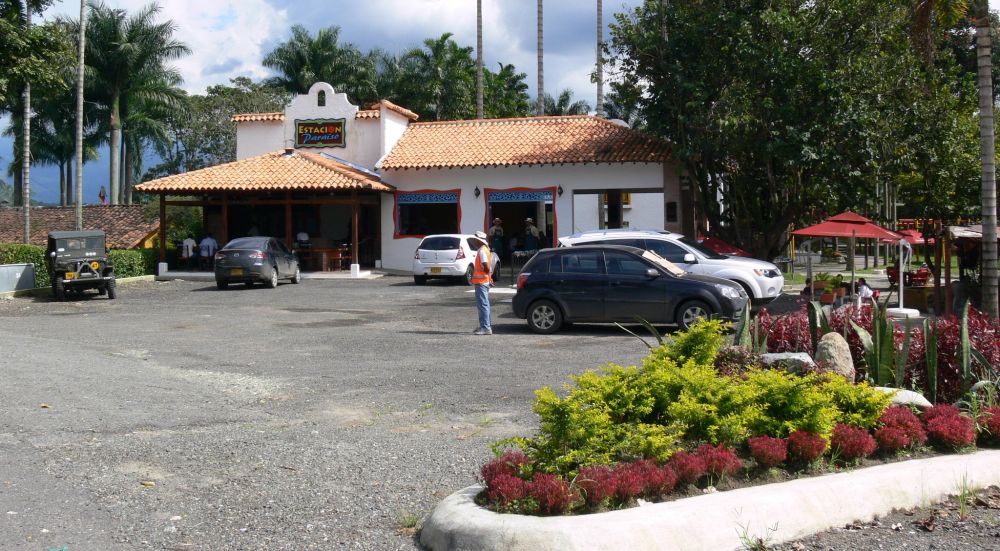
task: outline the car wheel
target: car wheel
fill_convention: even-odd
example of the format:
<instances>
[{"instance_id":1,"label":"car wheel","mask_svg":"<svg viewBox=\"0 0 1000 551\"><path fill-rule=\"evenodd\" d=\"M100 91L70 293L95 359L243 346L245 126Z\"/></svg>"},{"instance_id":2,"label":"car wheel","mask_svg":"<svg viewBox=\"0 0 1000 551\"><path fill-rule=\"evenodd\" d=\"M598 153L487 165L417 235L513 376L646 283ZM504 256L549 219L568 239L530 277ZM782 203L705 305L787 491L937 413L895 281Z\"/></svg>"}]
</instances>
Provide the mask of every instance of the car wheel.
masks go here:
<instances>
[{"instance_id":1,"label":"car wheel","mask_svg":"<svg viewBox=\"0 0 1000 551\"><path fill-rule=\"evenodd\" d=\"M730 280L739 285L744 291L747 295L750 300L752 300L755 298L750 288L746 283L740 281Z\"/></svg>"},{"instance_id":2,"label":"car wheel","mask_svg":"<svg viewBox=\"0 0 1000 551\"><path fill-rule=\"evenodd\" d=\"M694 300L683 303L677 311L676 322L682 331L686 331L695 324L704 319L710 319L713 313L710 307L706 303L697 300Z\"/></svg>"},{"instance_id":3,"label":"car wheel","mask_svg":"<svg viewBox=\"0 0 1000 551\"><path fill-rule=\"evenodd\" d=\"M541 334L550 334L559 330L563 324L562 315L558 306L553 302L546 300L539 300L531 305L528 310L527 316L527 320L529 327L533 332Z\"/></svg>"},{"instance_id":4,"label":"car wheel","mask_svg":"<svg viewBox=\"0 0 1000 551\"><path fill-rule=\"evenodd\" d=\"M223 290L227 289L228 285L228 282L223 280L217 280L216 283L217 283L217 287L219 290Z\"/></svg>"},{"instance_id":5,"label":"car wheel","mask_svg":"<svg viewBox=\"0 0 1000 551\"><path fill-rule=\"evenodd\" d=\"M65 288L63 283L60 279L53 282L53 294L56 301L64 301L65 297Z\"/></svg>"},{"instance_id":6,"label":"car wheel","mask_svg":"<svg viewBox=\"0 0 1000 551\"><path fill-rule=\"evenodd\" d=\"M106 285L97 288L98 294L99 296L103 296L107 294L107 285L105 284Z\"/></svg>"},{"instance_id":7,"label":"car wheel","mask_svg":"<svg viewBox=\"0 0 1000 551\"><path fill-rule=\"evenodd\" d=\"M428 276L424 275L415 275L413 276L415 285L425 285L428 279Z\"/></svg>"},{"instance_id":8,"label":"car wheel","mask_svg":"<svg viewBox=\"0 0 1000 551\"><path fill-rule=\"evenodd\" d=\"M470 263L467 268L464 277L466 284L472 285L473 268L473 263Z\"/></svg>"},{"instance_id":9,"label":"car wheel","mask_svg":"<svg viewBox=\"0 0 1000 551\"><path fill-rule=\"evenodd\" d=\"M116 299L117 294L116 291L116 281L114 279L107 281L106 287L108 299L112 300Z\"/></svg>"},{"instance_id":10,"label":"car wheel","mask_svg":"<svg viewBox=\"0 0 1000 551\"><path fill-rule=\"evenodd\" d=\"M248 280L244 282L245 289L246 288L252 288L254 285L254 281L252 280Z\"/></svg>"},{"instance_id":11,"label":"car wheel","mask_svg":"<svg viewBox=\"0 0 1000 551\"><path fill-rule=\"evenodd\" d=\"M301 282L301 276L300 267L296 264L294 272L294 274L291 279L292 284L297 284Z\"/></svg>"},{"instance_id":12,"label":"car wheel","mask_svg":"<svg viewBox=\"0 0 1000 551\"><path fill-rule=\"evenodd\" d=\"M272 267L270 278L267 282L267 286L272 289L278 287L278 271L276 267Z\"/></svg>"}]
</instances>

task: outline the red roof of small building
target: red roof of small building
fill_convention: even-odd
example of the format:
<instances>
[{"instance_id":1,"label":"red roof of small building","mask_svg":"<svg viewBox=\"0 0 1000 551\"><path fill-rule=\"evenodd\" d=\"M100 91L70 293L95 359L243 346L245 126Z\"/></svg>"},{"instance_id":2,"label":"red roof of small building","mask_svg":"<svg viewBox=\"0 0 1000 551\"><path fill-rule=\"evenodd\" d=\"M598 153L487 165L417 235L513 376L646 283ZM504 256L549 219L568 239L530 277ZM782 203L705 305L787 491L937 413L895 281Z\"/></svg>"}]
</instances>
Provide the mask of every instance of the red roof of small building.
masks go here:
<instances>
[{"instance_id":1,"label":"red roof of small building","mask_svg":"<svg viewBox=\"0 0 1000 551\"><path fill-rule=\"evenodd\" d=\"M139 246L158 229L158 220L145 218L143 205L89 205L83 207L83 228L102 230L106 233L107 246L114 248L134 248ZM48 232L53 231L68 231L75 230L76 214L75 207L31 207L29 224L31 228L29 239L31 244L45 246ZM23 238L23 208L6 207L0 209L0 243L21 243Z\"/></svg>"},{"instance_id":2,"label":"red roof of small building","mask_svg":"<svg viewBox=\"0 0 1000 551\"><path fill-rule=\"evenodd\" d=\"M628 162L661 163L671 158L668 144L622 125L594 116L581 115L525 118L430 122L409 124L401 138L381 163L381 169L451 168L585 163L624 163Z\"/></svg>"}]
</instances>

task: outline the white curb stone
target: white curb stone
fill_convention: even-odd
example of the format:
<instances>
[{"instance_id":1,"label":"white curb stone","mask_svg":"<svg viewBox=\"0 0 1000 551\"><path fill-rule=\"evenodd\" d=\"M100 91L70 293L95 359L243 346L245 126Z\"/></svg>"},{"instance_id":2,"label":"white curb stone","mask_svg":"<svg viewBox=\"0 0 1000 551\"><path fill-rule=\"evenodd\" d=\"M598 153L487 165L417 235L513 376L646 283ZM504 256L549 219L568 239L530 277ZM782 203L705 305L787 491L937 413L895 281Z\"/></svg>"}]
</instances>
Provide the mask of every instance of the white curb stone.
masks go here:
<instances>
[{"instance_id":1,"label":"white curb stone","mask_svg":"<svg viewBox=\"0 0 1000 551\"><path fill-rule=\"evenodd\" d=\"M964 479L970 488L1000 484L1000 449L962 455L952 455L888 464L852 471L693 497L593 515L538 517L494 513L476 505L473 500L483 487L473 485L444 499L425 522L421 532L421 544L435 551L524 550L553 550L712 551L741 549L741 536L764 539L770 546L857 521L867 521L896 509L924 506L960 491Z\"/></svg>"}]
</instances>

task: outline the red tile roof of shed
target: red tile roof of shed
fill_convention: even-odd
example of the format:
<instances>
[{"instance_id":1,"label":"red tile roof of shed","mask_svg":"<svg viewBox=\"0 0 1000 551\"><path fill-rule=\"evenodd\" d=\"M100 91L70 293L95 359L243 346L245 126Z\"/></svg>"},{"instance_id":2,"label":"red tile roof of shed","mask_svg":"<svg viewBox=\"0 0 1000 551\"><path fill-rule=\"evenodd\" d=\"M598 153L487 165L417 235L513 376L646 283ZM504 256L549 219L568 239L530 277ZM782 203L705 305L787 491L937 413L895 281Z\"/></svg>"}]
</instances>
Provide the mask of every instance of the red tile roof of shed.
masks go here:
<instances>
[{"instance_id":1,"label":"red tile roof of shed","mask_svg":"<svg viewBox=\"0 0 1000 551\"><path fill-rule=\"evenodd\" d=\"M90 205L83 208L83 229L99 229L106 233L108 246L115 248L134 248L140 246L142 241L158 229L158 219L146 220L144 216L143 205L116 205L110 206ZM75 230L75 207L32 207L30 214L30 242L36 245L45 246L48 232ZM21 243L23 236L23 208L0 208L0 243Z\"/></svg>"}]
</instances>

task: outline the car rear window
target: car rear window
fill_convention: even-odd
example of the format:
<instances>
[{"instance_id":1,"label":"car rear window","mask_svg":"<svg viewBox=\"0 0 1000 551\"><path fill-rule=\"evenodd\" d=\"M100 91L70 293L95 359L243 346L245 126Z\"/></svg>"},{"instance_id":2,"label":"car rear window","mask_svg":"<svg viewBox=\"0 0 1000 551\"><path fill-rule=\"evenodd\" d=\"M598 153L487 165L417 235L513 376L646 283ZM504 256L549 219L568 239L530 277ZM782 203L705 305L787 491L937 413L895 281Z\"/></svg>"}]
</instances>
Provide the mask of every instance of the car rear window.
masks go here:
<instances>
[{"instance_id":1,"label":"car rear window","mask_svg":"<svg viewBox=\"0 0 1000 551\"><path fill-rule=\"evenodd\" d=\"M267 248L268 238L250 238L238 238L231 241L223 248L226 249L251 249L266 250Z\"/></svg>"},{"instance_id":2,"label":"car rear window","mask_svg":"<svg viewBox=\"0 0 1000 551\"><path fill-rule=\"evenodd\" d=\"M457 237L428 237L423 240L418 247L418 249L427 250L455 250L460 248L460 239Z\"/></svg>"}]
</instances>

